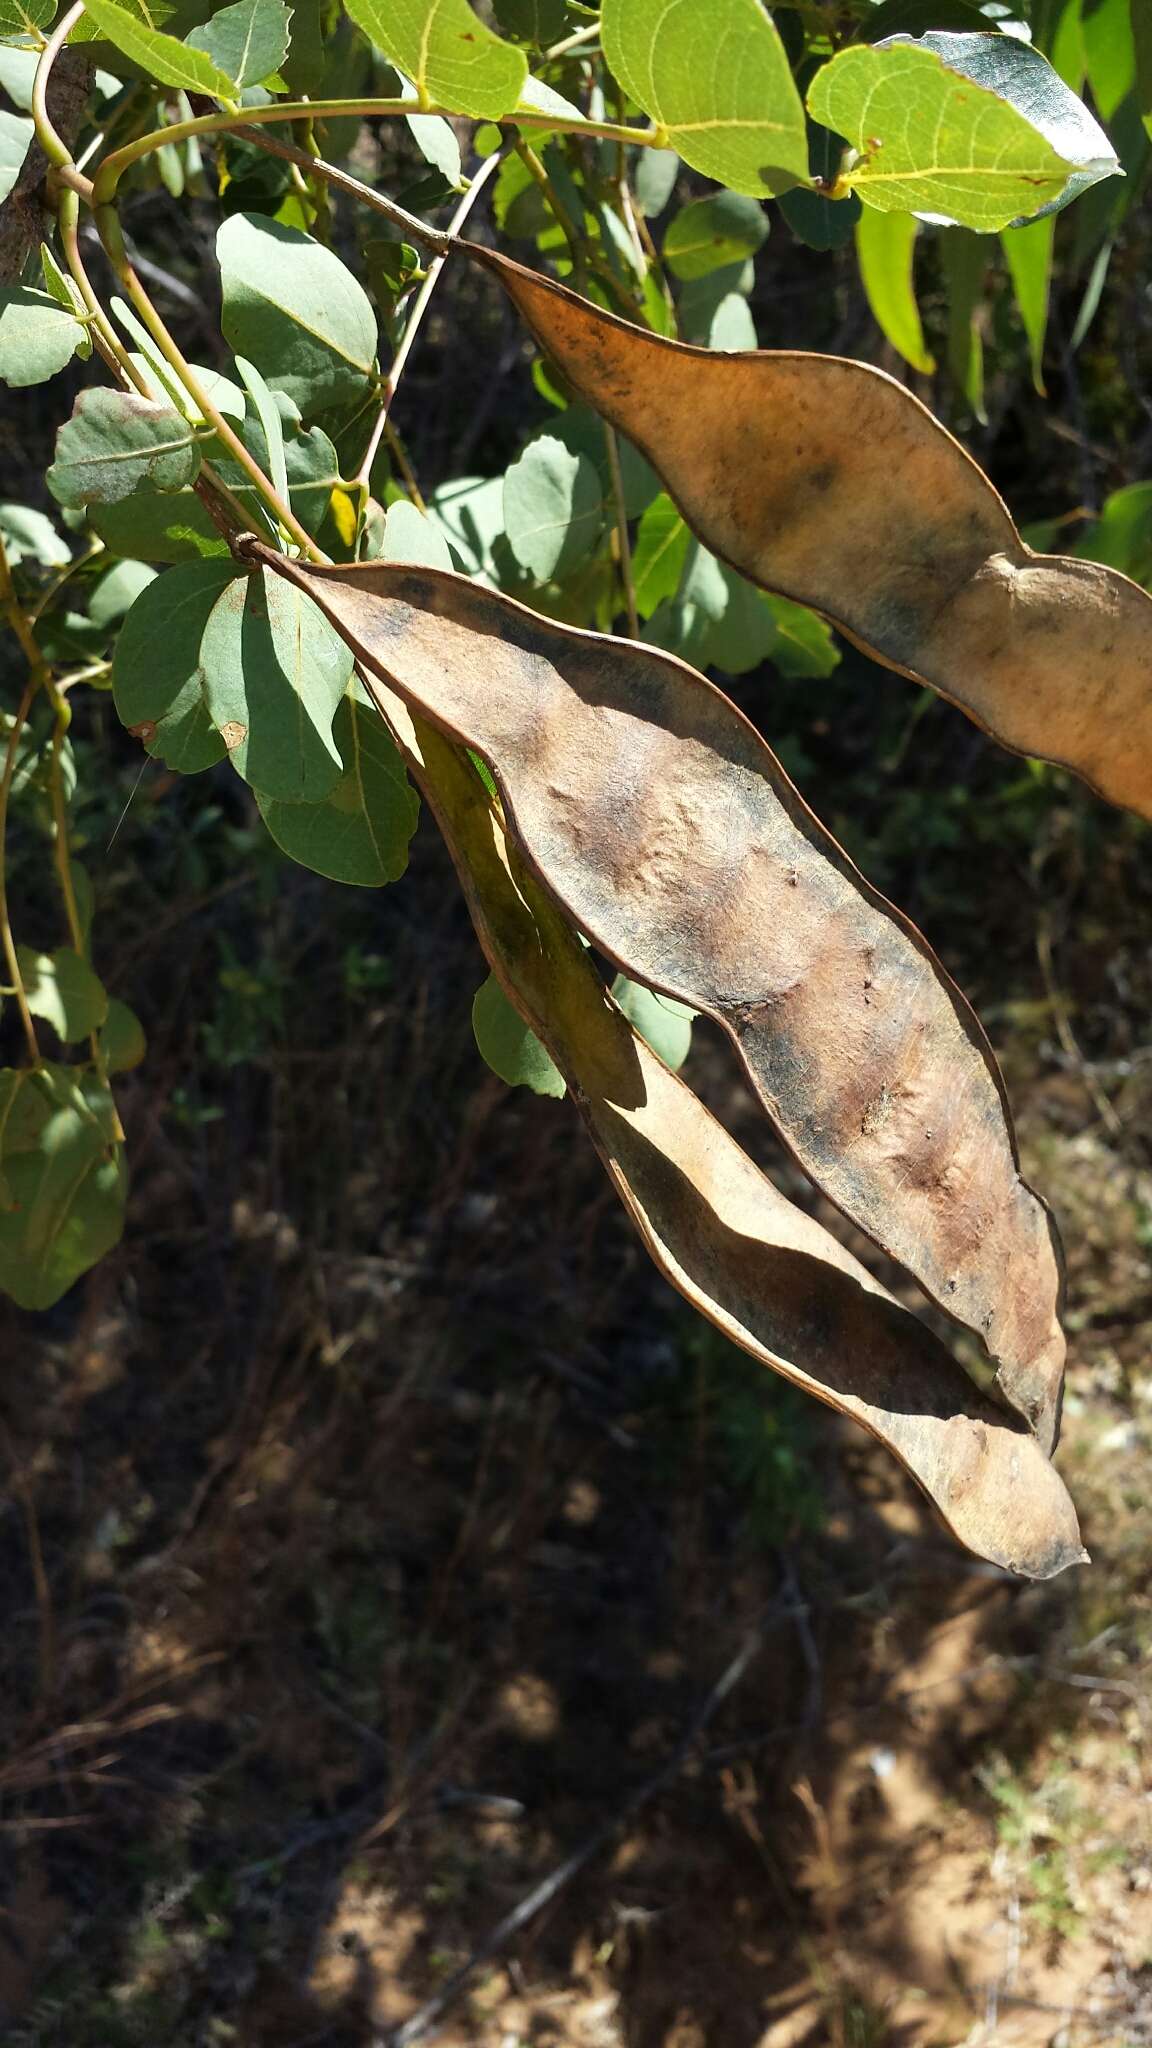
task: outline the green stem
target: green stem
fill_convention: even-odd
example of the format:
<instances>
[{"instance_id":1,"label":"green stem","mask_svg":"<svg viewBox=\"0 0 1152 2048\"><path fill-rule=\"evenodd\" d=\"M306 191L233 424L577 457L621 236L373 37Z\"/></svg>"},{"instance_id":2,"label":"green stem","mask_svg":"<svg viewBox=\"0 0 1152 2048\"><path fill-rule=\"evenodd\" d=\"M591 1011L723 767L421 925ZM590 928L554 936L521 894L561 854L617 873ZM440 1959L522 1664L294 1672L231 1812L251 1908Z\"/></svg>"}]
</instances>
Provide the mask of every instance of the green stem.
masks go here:
<instances>
[{"instance_id":1,"label":"green stem","mask_svg":"<svg viewBox=\"0 0 1152 2048\"><path fill-rule=\"evenodd\" d=\"M432 296L454 242L487 183L499 166L500 158L498 152L484 161L454 211L444 235L445 246L430 264L412 305L383 388L380 409L355 481L368 490L371 469L387 424L388 411Z\"/></svg>"},{"instance_id":2,"label":"green stem","mask_svg":"<svg viewBox=\"0 0 1152 2048\"><path fill-rule=\"evenodd\" d=\"M452 118L455 110L435 105L425 106L417 99L362 99L286 102L245 109L241 117L231 113L202 116L155 131L125 146L106 158L93 184L97 204L109 203L127 166L168 142L180 142L188 136L224 132L256 124L321 120L355 115L361 118L400 118L413 114L439 114ZM667 147L666 132L655 126L649 129L584 120L566 121L556 115L515 110L503 118L518 128L609 139L639 146ZM432 242L432 232L417 222L409 230Z\"/></svg>"},{"instance_id":3,"label":"green stem","mask_svg":"<svg viewBox=\"0 0 1152 2048\"><path fill-rule=\"evenodd\" d=\"M95 222L110 263L158 348L224 447L245 473L284 531L308 554L314 554L311 538L215 404L183 355L157 311L128 258L117 213L112 205L102 204L95 207Z\"/></svg>"},{"instance_id":4,"label":"green stem","mask_svg":"<svg viewBox=\"0 0 1152 2048\"><path fill-rule=\"evenodd\" d=\"M77 0L75 4L64 13L41 53L34 78L31 100L31 111L36 137L45 156L59 171L72 171L74 167L70 151L56 130L47 108L47 90L53 66L69 35L84 13L83 0Z\"/></svg>"}]
</instances>

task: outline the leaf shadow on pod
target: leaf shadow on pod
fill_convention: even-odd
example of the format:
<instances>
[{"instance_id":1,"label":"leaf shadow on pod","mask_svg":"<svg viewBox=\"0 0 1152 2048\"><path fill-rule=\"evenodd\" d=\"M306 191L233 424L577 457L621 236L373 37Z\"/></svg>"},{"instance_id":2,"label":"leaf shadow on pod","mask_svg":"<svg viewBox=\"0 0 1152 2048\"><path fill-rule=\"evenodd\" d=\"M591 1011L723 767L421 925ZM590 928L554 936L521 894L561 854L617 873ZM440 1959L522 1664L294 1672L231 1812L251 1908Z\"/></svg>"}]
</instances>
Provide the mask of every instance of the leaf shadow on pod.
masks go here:
<instances>
[{"instance_id":1,"label":"leaf shadow on pod","mask_svg":"<svg viewBox=\"0 0 1152 2048\"><path fill-rule=\"evenodd\" d=\"M721 352L664 339L612 315L496 251L462 241L461 251L496 277L548 358L576 393L640 448L698 536L712 551L760 586L813 608L879 662L935 690L1006 747L1068 767L1105 798L1152 820L1152 597L1120 572L1087 560L1034 553L1022 540L1003 501L978 465L912 393L885 372L852 360L796 351Z\"/></svg>"},{"instance_id":2,"label":"leaf shadow on pod","mask_svg":"<svg viewBox=\"0 0 1152 2048\"><path fill-rule=\"evenodd\" d=\"M308 592L368 669L444 732L480 752L496 777L511 828L527 863L573 923L632 977L716 1018L735 1044L761 1101L806 1173L956 1321L975 1331L996 1363L999 1395L1033 1424L1047 1449L1056 1437L1064 1356L1060 1244L1046 1208L1021 1178L1001 1079L980 1024L917 930L874 890L815 818L753 727L720 691L672 655L563 626L452 573L400 565L309 568L252 543L252 555Z\"/></svg>"},{"instance_id":3,"label":"leaf shadow on pod","mask_svg":"<svg viewBox=\"0 0 1152 2048\"><path fill-rule=\"evenodd\" d=\"M442 829L487 960L511 1001L557 1062L610 1179L659 1271L733 1342L794 1384L865 1427L905 1466L959 1542L1000 1567L1042 1580L1086 1558L1067 1491L1033 1434L974 1388L937 1337L882 1287L824 1228L781 1195L697 1098L632 1029L551 900L522 869L469 760L375 678L367 681Z\"/></svg>"}]
</instances>

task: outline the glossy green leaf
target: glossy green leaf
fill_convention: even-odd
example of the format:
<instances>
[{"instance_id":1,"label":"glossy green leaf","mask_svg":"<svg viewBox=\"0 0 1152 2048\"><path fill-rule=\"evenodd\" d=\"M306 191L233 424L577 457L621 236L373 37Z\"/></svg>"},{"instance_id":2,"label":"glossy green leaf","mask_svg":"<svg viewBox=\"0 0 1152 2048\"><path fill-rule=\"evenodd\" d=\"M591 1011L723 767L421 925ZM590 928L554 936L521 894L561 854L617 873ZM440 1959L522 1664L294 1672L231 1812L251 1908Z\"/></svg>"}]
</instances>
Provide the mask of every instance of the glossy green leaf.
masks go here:
<instances>
[{"instance_id":1,"label":"glossy green leaf","mask_svg":"<svg viewBox=\"0 0 1152 2048\"><path fill-rule=\"evenodd\" d=\"M689 165L732 190L760 198L808 181L808 153L804 113L782 42L759 0L604 0L601 16L603 47L611 70L637 105L666 131L668 142Z\"/></svg>"},{"instance_id":2,"label":"glossy green leaf","mask_svg":"<svg viewBox=\"0 0 1152 2048\"><path fill-rule=\"evenodd\" d=\"M332 880L364 887L378 887L397 879L407 868L409 843L418 823L419 803L396 747L377 711L353 692L347 693L337 710L332 731L344 767L339 779L322 803L278 802L257 791L258 807L271 836L285 853L305 867Z\"/></svg>"},{"instance_id":3,"label":"glossy green leaf","mask_svg":"<svg viewBox=\"0 0 1152 2048\"><path fill-rule=\"evenodd\" d=\"M184 44L175 37L149 25L140 14L114 0L85 0L86 16L99 33L136 63L147 75L166 85L228 101L236 99L236 88L231 78L203 53Z\"/></svg>"},{"instance_id":4,"label":"glossy green leaf","mask_svg":"<svg viewBox=\"0 0 1152 2048\"><path fill-rule=\"evenodd\" d=\"M113 997L108 1000L107 1014L99 1035L101 1051L106 1071L109 1075L130 1071L139 1065L145 1057L147 1046L144 1030L134 1011L120 999Z\"/></svg>"},{"instance_id":5,"label":"glossy green leaf","mask_svg":"<svg viewBox=\"0 0 1152 2048\"><path fill-rule=\"evenodd\" d=\"M201 641L200 654L205 701L238 772L266 798L318 804L333 790L344 768L333 734L333 719L352 675L353 655L311 601L282 578L266 576L262 570L228 584L213 606Z\"/></svg>"},{"instance_id":6,"label":"glossy green leaf","mask_svg":"<svg viewBox=\"0 0 1152 2048\"><path fill-rule=\"evenodd\" d=\"M560 1098L567 1092L565 1082L544 1046L514 1009L493 975L489 975L473 999L472 1024L477 1047L489 1068L509 1086L524 1086L541 1095Z\"/></svg>"},{"instance_id":7,"label":"glossy green leaf","mask_svg":"<svg viewBox=\"0 0 1152 2048\"><path fill-rule=\"evenodd\" d=\"M56 11L55 0L0 0L0 41L36 38L51 22Z\"/></svg>"},{"instance_id":8,"label":"glossy green leaf","mask_svg":"<svg viewBox=\"0 0 1152 2048\"><path fill-rule=\"evenodd\" d=\"M919 224L910 214L883 213L866 206L856 226L856 246L860 274L872 313L886 338L913 368L926 375L935 368L934 360L926 347L914 282L914 253Z\"/></svg>"},{"instance_id":9,"label":"glossy green leaf","mask_svg":"<svg viewBox=\"0 0 1152 2048\"><path fill-rule=\"evenodd\" d=\"M860 154L849 174L851 185L866 204L882 211L912 211L941 222L994 231L1061 205L1092 184L1115 173L1119 162L1106 135L1045 59L1014 37L940 33L873 46L856 45L843 50L817 74L808 95L814 117L844 136Z\"/></svg>"},{"instance_id":10,"label":"glossy green leaf","mask_svg":"<svg viewBox=\"0 0 1152 2048\"><path fill-rule=\"evenodd\" d=\"M291 397L306 416L362 396L377 353L376 317L364 288L334 253L308 235L263 216L237 212L223 223L216 236L223 295L222 328L232 349L255 363L270 385Z\"/></svg>"},{"instance_id":11,"label":"glossy green leaf","mask_svg":"<svg viewBox=\"0 0 1152 2048\"><path fill-rule=\"evenodd\" d=\"M673 998L659 994L621 974L615 978L611 992L617 1004L639 1034L672 1071L680 1071L691 1048L692 1026L695 1014L689 1007Z\"/></svg>"},{"instance_id":12,"label":"glossy green leaf","mask_svg":"<svg viewBox=\"0 0 1152 2048\"><path fill-rule=\"evenodd\" d=\"M111 1096L91 1075L48 1063L35 1071L0 1071L0 1287L24 1309L48 1309L119 1240L123 1227L126 1185L121 1146L116 1143L117 1123Z\"/></svg>"},{"instance_id":13,"label":"glossy green leaf","mask_svg":"<svg viewBox=\"0 0 1152 2048\"><path fill-rule=\"evenodd\" d=\"M170 406L111 388L97 387L81 392L71 417L57 433L55 460L47 473L47 483L57 501L65 507L114 504L146 485L161 493L175 492L195 481L202 457L190 425Z\"/></svg>"},{"instance_id":14,"label":"glossy green leaf","mask_svg":"<svg viewBox=\"0 0 1152 2048\"><path fill-rule=\"evenodd\" d=\"M0 381L18 389L41 383L63 369L86 338L86 330L71 311L66 311L52 295L22 286L0 288Z\"/></svg>"},{"instance_id":15,"label":"glossy green leaf","mask_svg":"<svg viewBox=\"0 0 1152 2048\"><path fill-rule=\"evenodd\" d=\"M217 68L238 87L254 85L280 69L289 48L291 11L282 0L236 0L236 4L224 7L189 35L187 47L203 52Z\"/></svg>"},{"instance_id":16,"label":"glossy green leaf","mask_svg":"<svg viewBox=\"0 0 1152 2048\"><path fill-rule=\"evenodd\" d=\"M1023 227L1005 231L1001 239L1017 303L1028 339L1033 386L1039 394L1044 395L1043 354L1048 321L1055 219L1050 215Z\"/></svg>"},{"instance_id":17,"label":"glossy green leaf","mask_svg":"<svg viewBox=\"0 0 1152 2048\"><path fill-rule=\"evenodd\" d=\"M515 558L539 583L561 578L584 561L600 537L604 522L603 492L599 472L587 456L572 452L557 436L545 433L532 442L505 475L503 499L504 527Z\"/></svg>"},{"instance_id":18,"label":"glossy green leaf","mask_svg":"<svg viewBox=\"0 0 1152 2048\"><path fill-rule=\"evenodd\" d=\"M663 256L666 266L681 280L700 278L728 265L741 263L755 255L768 235L768 222L762 207L748 196L732 192L718 192L685 205L671 220L664 236Z\"/></svg>"},{"instance_id":19,"label":"glossy green leaf","mask_svg":"<svg viewBox=\"0 0 1152 2048\"><path fill-rule=\"evenodd\" d=\"M464 0L352 0L347 12L368 37L414 83L422 103L457 113L495 120L515 109L528 73L524 54L494 34Z\"/></svg>"},{"instance_id":20,"label":"glossy green leaf","mask_svg":"<svg viewBox=\"0 0 1152 2048\"><path fill-rule=\"evenodd\" d=\"M140 595L128 613L117 640L112 669L113 697L119 719L139 737L147 752L181 773L196 773L223 758L227 750L210 713L204 695L200 648L209 619L222 591L238 577L231 557L184 564L156 579Z\"/></svg>"},{"instance_id":21,"label":"glossy green leaf","mask_svg":"<svg viewBox=\"0 0 1152 2048\"><path fill-rule=\"evenodd\" d=\"M26 946L18 946L17 951L28 1007L32 1015L49 1023L63 1043L75 1043L87 1037L103 1023L107 1012L107 995L100 981L86 960L70 948L62 948L52 954L38 953Z\"/></svg>"}]
</instances>

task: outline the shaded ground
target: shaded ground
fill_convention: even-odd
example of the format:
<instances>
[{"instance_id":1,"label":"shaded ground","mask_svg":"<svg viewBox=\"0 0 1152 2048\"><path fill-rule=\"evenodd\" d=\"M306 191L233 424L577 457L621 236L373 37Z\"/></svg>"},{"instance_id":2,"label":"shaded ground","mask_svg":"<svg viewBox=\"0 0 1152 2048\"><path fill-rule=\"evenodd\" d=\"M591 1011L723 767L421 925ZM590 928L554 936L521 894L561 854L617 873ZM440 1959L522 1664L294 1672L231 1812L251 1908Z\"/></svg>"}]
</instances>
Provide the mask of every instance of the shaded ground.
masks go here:
<instances>
[{"instance_id":1,"label":"shaded ground","mask_svg":"<svg viewBox=\"0 0 1152 2048\"><path fill-rule=\"evenodd\" d=\"M936 706L913 736L923 819L955 814L956 743L968 750L966 822L999 821L996 855L894 834L884 771L854 809L862 850L962 972L1010 1058L1028 1164L1059 1210L1070 1249L1073 1352L1063 1465L1081 1505L1094 1568L1034 1590L957 1553L880 1452L705 1334L649 1270L564 1105L510 1095L479 1066L466 1017L482 968L439 845L423 829L409 881L381 896L330 889L272 858L226 780L209 826L201 788L146 780L111 852L98 804L85 848L106 900L106 976L148 1019L151 1059L124 1091L135 1169L132 1223L123 1248L47 1320L4 1312L6 1507L0 1530L11 1624L0 1656L3 2039L27 2048L242 2042L246 2048L360 2048L416 2009L543 1878L590 1845L584 1866L470 1981L431 2040L504 2048L755 2048L1152 2040L1152 1825L1147 1756L1150 1530L1141 1475L1152 1421L1147 910L1140 833L1051 781L1036 800L963 722ZM791 725L826 807L853 730L792 687L771 708ZM765 1142L725 1053L702 1033L693 1077L761 1157ZM902 684L866 714L907 713Z\"/></svg>"}]
</instances>

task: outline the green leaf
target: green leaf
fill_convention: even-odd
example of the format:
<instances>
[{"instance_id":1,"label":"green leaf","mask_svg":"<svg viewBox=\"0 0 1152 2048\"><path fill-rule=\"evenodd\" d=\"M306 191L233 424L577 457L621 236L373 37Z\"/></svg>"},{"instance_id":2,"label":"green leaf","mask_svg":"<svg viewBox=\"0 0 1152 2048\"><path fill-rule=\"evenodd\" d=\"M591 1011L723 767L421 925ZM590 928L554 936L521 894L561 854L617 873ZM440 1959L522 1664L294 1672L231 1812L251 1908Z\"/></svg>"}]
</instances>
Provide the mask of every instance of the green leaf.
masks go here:
<instances>
[{"instance_id":1,"label":"green leaf","mask_svg":"<svg viewBox=\"0 0 1152 2048\"><path fill-rule=\"evenodd\" d=\"M110 627L125 615L145 588L155 579L155 570L137 561L120 561L99 578L94 587L87 606L89 619L97 626Z\"/></svg>"},{"instance_id":2,"label":"green leaf","mask_svg":"<svg viewBox=\"0 0 1152 2048\"><path fill-rule=\"evenodd\" d=\"M791 678L829 676L839 664L841 657L832 630L826 621L816 613L788 599L762 592L776 629L776 637L768 651L768 657L781 674Z\"/></svg>"},{"instance_id":3,"label":"green leaf","mask_svg":"<svg viewBox=\"0 0 1152 2048\"><path fill-rule=\"evenodd\" d=\"M1136 72L1136 96L1144 127L1152 138L1152 13L1145 0L1131 0L1131 26L1133 38Z\"/></svg>"},{"instance_id":4,"label":"green leaf","mask_svg":"<svg viewBox=\"0 0 1152 2048\"><path fill-rule=\"evenodd\" d=\"M379 553L380 560L453 570L455 566L444 533L432 518L407 501L399 500L389 507L385 518L382 543Z\"/></svg>"},{"instance_id":5,"label":"green leaf","mask_svg":"<svg viewBox=\"0 0 1152 2048\"><path fill-rule=\"evenodd\" d=\"M728 265L741 263L754 256L768 235L768 223L761 205L746 196L732 192L719 192L689 203L674 216L664 236L663 256L666 266L681 280L700 278Z\"/></svg>"},{"instance_id":6,"label":"green leaf","mask_svg":"<svg viewBox=\"0 0 1152 2048\"><path fill-rule=\"evenodd\" d=\"M495 120L515 109L528 74L524 54L494 35L463 0L353 0L347 10L355 22L400 71L413 80L422 103L457 113Z\"/></svg>"},{"instance_id":7,"label":"green leaf","mask_svg":"<svg viewBox=\"0 0 1152 2048\"><path fill-rule=\"evenodd\" d=\"M640 520L632 560L633 580L637 610L642 619L649 619L662 602L673 599L679 588L690 545L689 531L675 504L665 493L660 493L645 510Z\"/></svg>"},{"instance_id":8,"label":"green leaf","mask_svg":"<svg viewBox=\"0 0 1152 2048\"><path fill-rule=\"evenodd\" d=\"M0 533L3 537L10 565L29 557L50 568L62 567L71 560L71 551L47 516L35 508L13 503L0 503Z\"/></svg>"},{"instance_id":9,"label":"green leaf","mask_svg":"<svg viewBox=\"0 0 1152 2048\"><path fill-rule=\"evenodd\" d=\"M913 368L927 375L936 367L926 347L914 285L914 249L919 226L912 215L879 212L865 207L856 228L856 246L860 273L871 310L885 337Z\"/></svg>"},{"instance_id":10,"label":"green leaf","mask_svg":"<svg viewBox=\"0 0 1152 2048\"><path fill-rule=\"evenodd\" d=\"M146 1053L146 1037L140 1021L130 1007L118 998L110 998L104 1023L100 1031L100 1045L106 1071L109 1075L129 1071L141 1063Z\"/></svg>"},{"instance_id":11,"label":"green leaf","mask_svg":"<svg viewBox=\"0 0 1152 2048\"><path fill-rule=\"evenodd\" d=\"M506 33L543 48L560 40L564 33L566 18L566 0L493 0L493 10L500 28Z\"/></svg>"},{"instance_id":12,"label":"green leaf","mask_svg":"<svg viewBox=\"0 0 1152 2048\"><path fill-rule=\"evenodd\" d=\"M760 198L808 181L808 153L804 113L780 36L758 0L605 0L601 16L603 46L609 67L631 97L666 133L668 142L688 164L731 190Z\"/></svg>"},{"instance_id":13,"label":"green leaf","mask_svg":"<svg viewBox=\"0 0 1152 2048\"><path fill-rule=\"evenodd\" d=\"M759 345L751 312L744 295L736 290L725 294L716 306L709 323L706 340L709 347L716 350L734 352L754 350Z\"/></svg>"},{"instance_id":14,"label":"green leaf","mask_svg":"<svg viewBox=\"0 0 1152 2048\"><path fill-rule=\"evenodd\" d=\"M230 548L191 489L166 496L145 488L116 506L90 506L89 521L111 551L153 562L180 562L213 556L230 559ZM290 497L295 513L309 532L316 534L326 518L334 489L341 484L338 460L331 440L318 427L300 431L285 427L285 451ZM203 453L250 512L254 527L259 521L259 498L243 471L213 438L203 442ZM270 460L266 441L257 421L248 418L239 422L239 435L264 468ZM242 394L237 390L235 396L243 404Z\"/></svg>"},{"instance_id":15,"label":"green leaf","mask_svg":"<svg viewBox=\"0 0 1152 2048\"><path fill-rule=\"evenodd\" d=\"M817 74L808 94L814 117L844 136L860 154L849 174L850 184L866 204L880 211L911 211L941 223L994 231L1061 205L1092 184L1117 172L1118 159L1102 129L1044 59L1014 37L938 33L920 39L846 48Z\"/></svg>"},{"instance_id":16,"label":"green leaf","mask_svg":"<svg viewBox=\"0 0 1152 2048\"><path fill-rule=\"evenodd\" d=\"M946 230L940 237L941 265L948 303L948 360L951 373L977 420L985 421L983 320L985 316L985 294L990 238L972 235L963 229Z\"/></svg>"},{"instance_id":17,"label":"green leaf","mask_svg":"<svg viewBox=\"0 0 1152 2048\"><path fill-rule=\"evenodd\" d=\"M162 493L175 492L195 481L202 457L191 428L172 407L133 394L98 386L81 392L71 417L58 432L54 462L45 478L56 500L67 508L114 504L147 485Z\"/></svg>"},{"instance_id":18,"label":"green leaf","mask_svg":"<svg viewBox=\"0 0 1152 2048\"><path fill-rule=\"evenodd\" d=\"M86 338L86 330L71 311L65 311L53 296L27 287L0 287L0 381L18 389L41 383L63 369Z\"/></svg>"},{"instance_id":19,"label":"green leaf","mask_svg":"<svg viewBox=\"0 0 1152 2048\"><path fill-rule=\"evenodd\" d=\"M119 719L141 740L147 752L180 773L196 773L224 757L227 750L205 703L200 649L209 618L225 587L239 579L231 558L183 564L147 585L128 613L117 640L112 669L113 698Z\"/></svg>"},{"instance_id":20,"label":"green leaf","mask_svg":"<svg viewBox=\"0 0 1152 2048\"><path fill-rule=\"evenodd\" d=\"M418 823L419 803L395 744L376 710L350 691L337 709L332 732L344 767L339 779L323 803L278 802L257 791L257 803L267 828L281 850L303 866L330 879L357 886L378 887L397 879L407 868L409 843Z\"/></svg>"},{"instance_id":21,"label":"green leaf","mask_svg":"<svg viewBox=\"0 0 1152 2048\"><path fill-rule=\"evenodd\" d=\"M47 27L56 12L55 0L0 0L0 40L4 41L38 37L39 32Z\"/></svg>"},{"instance_id":22,"label":"green leaf","mask_svg":"<svg viewBox=\"0 0 1152 2048\"><path fill-rule=\"evenodd\" d=\"M239 0L213 14L209 21L189 34L187 47L203 52L219 70L238 87L256 84L280 68L288 52L291 12L283 0Z\"/></svg>"},{"instance_id":23,"label":"green leaf","mask_svg":"<svg viewBox=\"0 0 1152 2048\"><path fill-rule=\"evenodd\" d=\"M1088 77L1095 104L1103 120L1109 121L1136 84L1137 68L1133 20L1142 11L1147 13L1147 0L1130 10L1129 0L1088 0L1082 11L1082 34Z\"/></svg>"},{"instance_id":24,"label":"green leaf","mask_svg":"<svg viewBox=\"0 0 1152 2048\"><path fill-rule=\"evenodd\" d=\"M344 771L332 730L333 719L353 672L352 652L307 597L284 579L261 570L226 586L212 610L199 648L206 702L238 772L264 797L317 804L328 795Z\"/></svg>"},{"instance_id":25,"label":"green leaf","mask_svg":"<svg viewBox=\"0 0 1152 2048\"><path fill-rule=\"evenodd\" d=\"M473 999L472 1024L477 1047L490 1069L510 1086L525 1086L538 1094L559 1098L567 1092L564 1080L545 1048L511 1004L493 975L489 975Z\"/></svg>"},{"instance_id":26,"label":"green leaf","mask_svg":"<svg viewBox=\"0 0 1152 2048\"><path fill-rule=\"evenodd\" d=\"M101 983L88 963L74 950L63 948L50 955L36 952L24 945L16 948L29 1011L49 1023L64 1043L74 1043L87 1037L102 1024L107 1012L107 995Z\"/></svg>"},{"instance_id":27,"label":"green leaf","mask_svg":"<svg viewBox=\"0 0 1152 2048\"><path fill-rule=\"evenodd\" d=\"M503 499L504 527L515 559L539 582L559 580L584 561L601 536L604 520L603 492L599 472L588 456L572 452L557 436L545 433L532 442L505 474Z\"/></svg>"},{"instance_id":28,"label":"green leaf","mask_svg":"<svg viewBox=\"0 0 1152 2048\"><path fill-rule=\"evenodd\" d=\"M462 476L435 488L428 502L430 514L443 531L463 572L495 584L498 579L493 547L504 533L504 478Z\"/></svg>"},{"instance_id":29,"label":"green leaf","mask_svg":"<svg viewBox=\"0 0 1152 2048\"><path fill-rule=\"evenodd\" d=\"M23 166L34 132L33 121L0 109L0 203L7 197L13 187Z\"/></svg>"},{"instance_id":30,"label":"green leaf","mask_svg":"<svg viewBox=\"0 0 1152 2048\"><path fill-rule=\"evenodd\" d=\"M85 14L101 35L135 62L147 75L166 85L228 101L237 98L234 82L206 56L160 30L154 28L118 0L85 0Z\"/></svg>"},{"instance_id":31,"label":"green leaf","mask_svg":"<svg viewBox=\"0 0 1152 2048\"><path fill-rule=\"evenodd\" d=\"M1137 483L1122 488L1109 496L1100 515L1078 539L1069 552L1076 556L1100 562L1117 569L1145 587L1152 586L1152 483Z\"/></svg>"},{"instance_id":32,"label":"green leaf","mask_svg":"<svg viewBox=\"0 0 1152 2048\"><path fill-rule=\"evenodd\" d=\"M123 1229L126 1184L121 1147L115 1142L118 1127L111 1096L91 1075L49 1063L33 1071L0 1071L0 1287L25 1310L49 1309L71 1285L116 1243Z\"/></svg>"},{"instance_id":33,"label":"green leaf","mask_svg":"<svg viewBox=\"0 0 1152 2048\"><path fill-rule=\"evenodd\" d=\"M258 215L237 213L221 224L216 243L223 293L222 329L232 349L256 364L270 385L291 397L306 416L360 397L375 360L377 344L376 318L370 301L359 282L333 252L304 233Z\"/></svg>"},{"instance_id":34,"label":"green leaf","mask_svg":"<svg viewBox=\"0 0 1152 2048\"><path fill-rule=\"evenodd\" d=\"M644 148L639 151L634 176L634 195L639 211L651 220L659 215L671 199L683 163L677 152L669 149Z\"/></svg>"},{"instance_id":35,"label":"green leaf","mask_svg":"<svg viewBox=\"0 0 1152 2048\"><path fill-rule=\"evenodd\" d=\"M1043 355L1048 319L1055 222L1054 216L1049 215L1024 227L1004 231L1001 239L1018 306L1028 339L1033 386L1041 396L1045 395L1043 376Z\"/></svg>"},{"instance_id":36,"label":"green leaf","mask_svg":"<svg viewBox=\"0 0 1152 2048\"><path fill-rule=\"evenodd\" d=\"M620 974L615 979L611 992L617 1004L642 1038L673 1072L679 1071L687 1057L691 1046L692 1024L696 1013L678 1000L657 993Z\"/></svg>"},{"instance_id":37,"label":"green leaf","mask_svg":"<svg viewBox=\"0 0 1152 2048\"><path fill-rule=\"evenodd\" d=\"M261 374L243 355L236 355L236 367L250 396L266 442L268 453L268 476L281 499L287 502L289 493L283 423L273 395Z\"/></svg>"}]
</instances>

